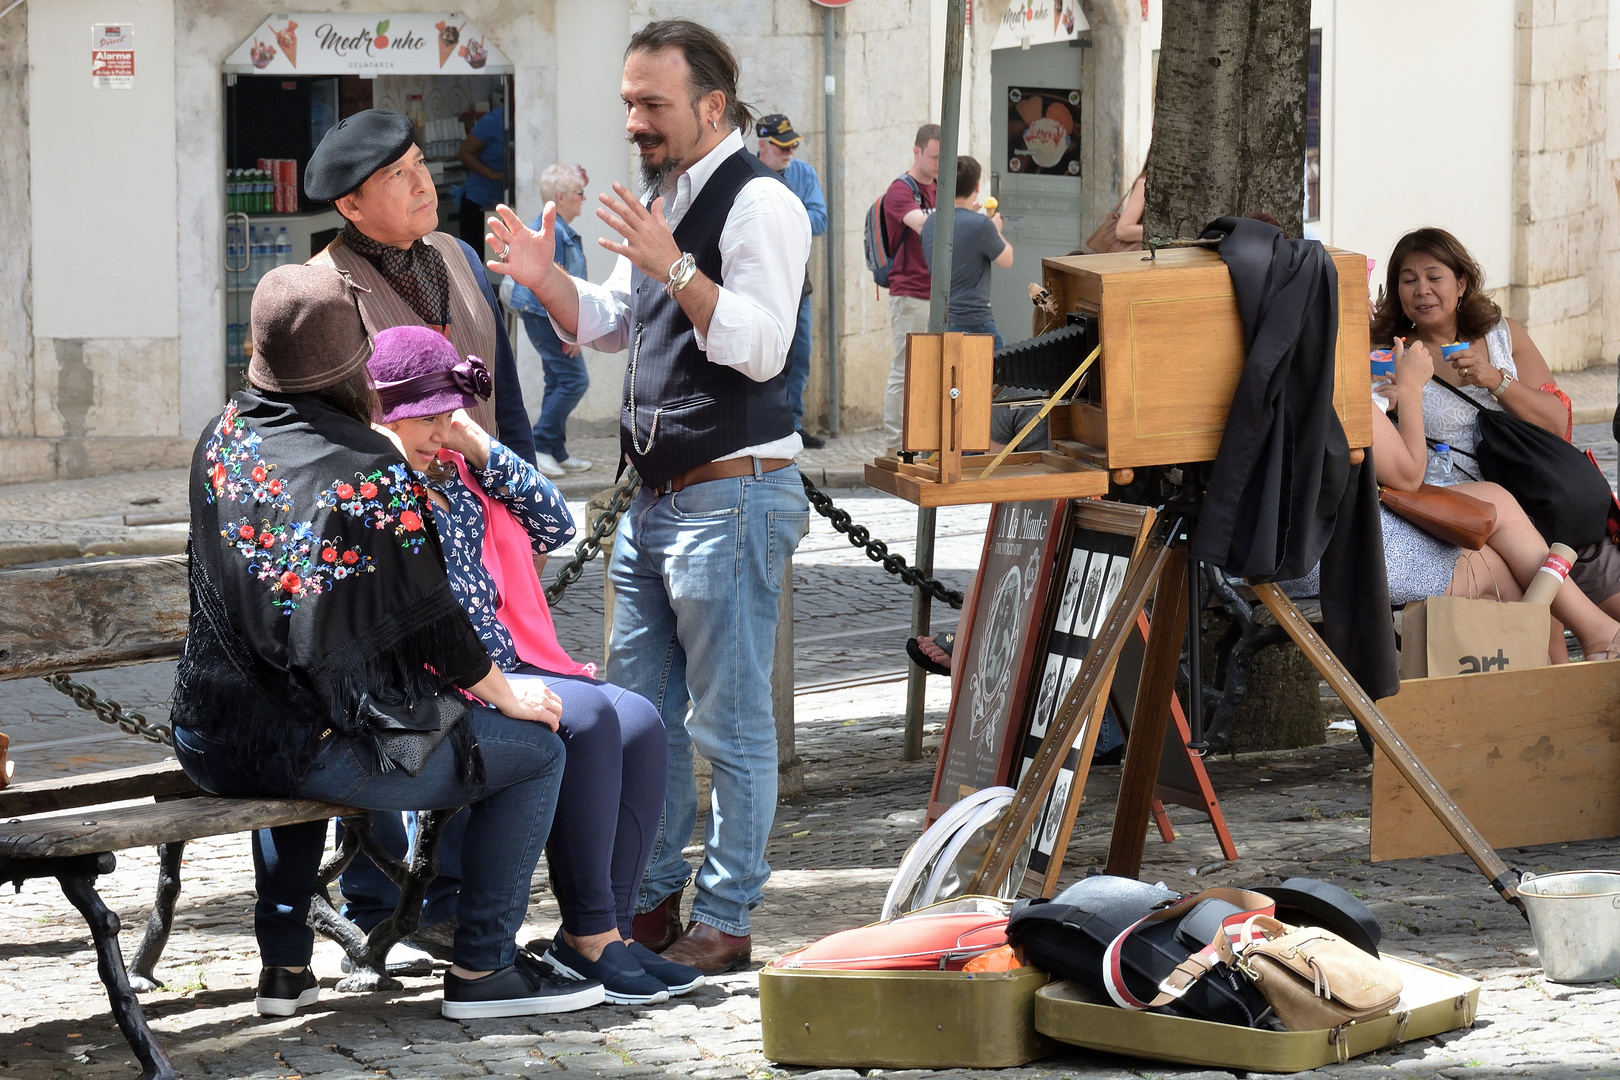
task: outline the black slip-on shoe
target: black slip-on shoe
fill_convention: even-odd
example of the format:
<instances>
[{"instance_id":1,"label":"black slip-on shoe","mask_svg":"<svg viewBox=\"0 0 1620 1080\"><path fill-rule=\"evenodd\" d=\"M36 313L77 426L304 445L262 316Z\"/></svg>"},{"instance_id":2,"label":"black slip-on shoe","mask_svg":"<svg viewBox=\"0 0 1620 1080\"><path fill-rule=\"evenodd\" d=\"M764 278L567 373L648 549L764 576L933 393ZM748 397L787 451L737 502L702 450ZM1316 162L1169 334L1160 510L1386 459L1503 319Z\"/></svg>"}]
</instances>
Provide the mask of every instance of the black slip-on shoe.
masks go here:
<instances>
[{"instance_id":1,"label":"black slip-on shoe","mask_svg":"<svg viewBox=\"0 0 1620 1080\"><path fill-rule=\"evenodd\" d=\"M255 1003L257 1014L264 1016L292 1016L298 1009L315 1003L319 996L319 984L310 967L306 966L303 971L296 973L280 967L267 967L262 969Z\"/></svg>"},{"instance_id":2,"label":"black slip-on shoe","mask_svg":"<svg viewBox=\"0 0 1620 1080\"><path fill-rule=\"evenodd\" d=\"M606 946L598 960L592 961L565 943L559 934L540 960L563 979L597 981L603 985L605 1001L616 1004L652 1004L667 1001L670 991L663 982L646 971L622 941L614 941Z\"/></svg>"},{"instance_id":3,"label":"black slip-on shoe","mask_svg":"<svg viewBox=\"0 0 1620 1080\"><path fill-rule=\"evenodd\" d=\"M528 954L520 951L514 964L475 980L462 979L449 971L445 972L441 1015L449 1020L549 1014L581 1009L602 1003L605 997L603 985L595 980L577 981L559 977Z\"/></svg>"},{"instance_id":4,"label":"black slip-on shoe","mask_svg":"<svg viewBox=\"0 0 1620 1080\"><path fill-rule=\"evenodd\" d=\"M671 997L683 995L703 985L706 977L698 969L667 960L638 942L629 942L628 950L647 974L657 979L666 986Z\"/></svg>"}]
</instances>

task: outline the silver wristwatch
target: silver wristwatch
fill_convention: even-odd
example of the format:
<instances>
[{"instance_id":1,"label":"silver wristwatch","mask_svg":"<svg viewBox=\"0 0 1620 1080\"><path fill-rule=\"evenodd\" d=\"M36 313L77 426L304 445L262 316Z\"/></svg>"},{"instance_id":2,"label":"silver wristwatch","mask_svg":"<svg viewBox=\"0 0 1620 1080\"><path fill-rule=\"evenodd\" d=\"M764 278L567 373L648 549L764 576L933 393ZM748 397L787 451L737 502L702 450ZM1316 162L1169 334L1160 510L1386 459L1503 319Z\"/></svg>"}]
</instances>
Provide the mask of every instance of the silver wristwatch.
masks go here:
<instances>
[{"instance_id":1,"label":"silver wristwatch","mask_svg":"<svg viewBox=\"0 0 1620 1080\"><path fill-rule=\"evenodd\" d=\"M684 253L669 268L668 281L665 287L666 294L672 297L688 285L697 272L695 257L689 253Z\"/></svg>"},{"instance_id":2,"label":"silver wristwatch","mask_svg":"<svg viewBox=\"0 0 1620 1080\"><path fill-rule=\"evenodd\" d=\"M1503 371L1503 378L1497 387L1488 391L1492 397L1499 400L1504 397L1509 388L1510 384L1514 381L1514 376Z\"/></svg>"}]
</instances>

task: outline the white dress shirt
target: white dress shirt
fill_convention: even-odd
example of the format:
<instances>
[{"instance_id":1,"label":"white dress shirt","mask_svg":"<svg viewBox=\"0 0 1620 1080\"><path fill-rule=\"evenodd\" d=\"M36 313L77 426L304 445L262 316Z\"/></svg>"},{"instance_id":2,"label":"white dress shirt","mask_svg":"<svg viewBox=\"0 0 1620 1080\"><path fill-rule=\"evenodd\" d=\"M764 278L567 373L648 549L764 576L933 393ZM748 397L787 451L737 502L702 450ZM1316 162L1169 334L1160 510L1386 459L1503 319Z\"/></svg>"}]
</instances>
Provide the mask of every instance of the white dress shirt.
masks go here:
<instances>
[{"instance_id":1,"label":"white dress shirt","mask_svg":"<svg viewBox=\"0 0 1620 1080\"><path fill-rule=\"evenodd\" d=\"M740 189L719 237L724 287L720 286L707 334L696 332L696 343L711 363L732 367L756 382L768 381L782 371L794 333L811 242L810 223L802 202L785 183L774 177L754 177ZM632 263L622 255L602 286L574 278L579 297L577 334L571 335L552 322L561 340L610 353L627 349L631 336ZM717 167L744 145L741 134L734 129L719 145L677 177L673 197L665 193L664 215L672 230L677 227ZM797 432L769 443L744 448L721 459L744 457L793 458L804 447Z\"/></svg>"}]
</instances>

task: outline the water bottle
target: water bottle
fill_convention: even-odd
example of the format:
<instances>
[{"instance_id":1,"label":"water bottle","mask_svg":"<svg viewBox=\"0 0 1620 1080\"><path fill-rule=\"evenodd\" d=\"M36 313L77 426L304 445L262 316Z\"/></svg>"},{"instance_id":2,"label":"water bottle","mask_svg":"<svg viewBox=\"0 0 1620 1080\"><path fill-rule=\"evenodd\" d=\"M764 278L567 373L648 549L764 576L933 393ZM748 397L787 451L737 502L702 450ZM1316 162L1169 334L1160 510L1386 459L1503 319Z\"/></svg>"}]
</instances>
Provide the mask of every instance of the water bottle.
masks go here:
<instances>
[{"instance_id":1,"label":"water bottle","mask_svg":"<svg viewBox=\"0 0 1620 1080\"><path fill-rule=\"evenodd\" d=\"M247 284L257 285L270 265L273 257L270 251L270 245L268 227L262 229L256 225L251 227L250 252L250 261Z\"/></svg>"},{"instance_id":2,"label":"water bottle","mask_svg":"<svg viewBox=\"0 0 1620 1080\"><path fill-rule=\"evenodd\" d=\"M278 267L292 263L292 244L286 228L282 227L277 235L274 247L274 265Z\"/></svg>"},{"instance_id":3,"label":"water bottle","mask_svg":"<svg viewBox=\"0 0 1620 1080\"><path fill-rule=\"evenodd\" d=\"M1450 445L1443 443L1436 443L1433 449L1439 469L1439 473L1442 480L1442 487L1451 479L1453 465Z\"/></svg>"}]
</instances>

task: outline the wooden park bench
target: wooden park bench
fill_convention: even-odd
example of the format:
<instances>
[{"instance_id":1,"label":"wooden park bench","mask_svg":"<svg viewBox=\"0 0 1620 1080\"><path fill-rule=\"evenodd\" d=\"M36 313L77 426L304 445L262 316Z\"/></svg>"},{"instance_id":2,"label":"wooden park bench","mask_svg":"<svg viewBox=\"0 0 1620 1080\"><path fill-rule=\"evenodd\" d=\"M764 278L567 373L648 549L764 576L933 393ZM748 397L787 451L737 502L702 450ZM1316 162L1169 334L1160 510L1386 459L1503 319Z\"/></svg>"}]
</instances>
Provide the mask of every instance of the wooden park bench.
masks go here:
<instances>
[{"instance_id":1,"label":"wooden park bench","mask_svg":"<svg viewBox=\"0 0 1620 1080\"><path fill-rule=\"evenodd\" d=\"M146 1022L136 994L162 985L154 970L171 930L185 844L191 840L334 817L343 820L342 843L323 861L309 919L314 928L339 943L351 961L351 973L337 985L343 991L400 989L401 984L385 974L384 958L395 943L415 931L425 890L436 872L435 853L440 834L454 809L422 813L417 843L408 864L382 849L371 836L369 812L312 800L216 797L200 792L172 758L161 763L50 780L22 780L0 791L0 883L54 877L88 924L114 1018L142 1067L141 1080L178 1076ZM190 615L185 557L160 557L0 573L0 681L106 668L178 657ZM156 846L160 863L155 901L133 960L126 969L118 939L120 921L96 893L96 878L115 869L117 851ZM367 934L336 912L327 889L361 849L398 884L401 895L394 914ZM149 737L167 741L167 728L158 726Z\"/></svg>"}]
</instances>

